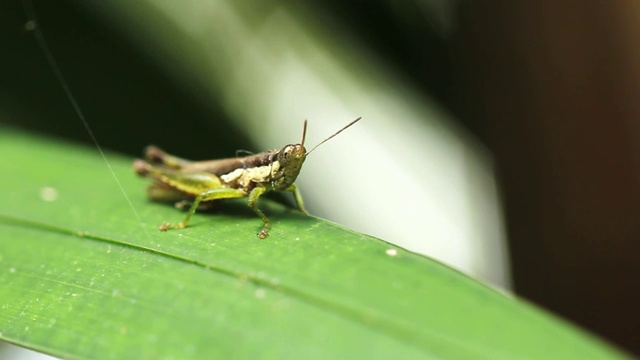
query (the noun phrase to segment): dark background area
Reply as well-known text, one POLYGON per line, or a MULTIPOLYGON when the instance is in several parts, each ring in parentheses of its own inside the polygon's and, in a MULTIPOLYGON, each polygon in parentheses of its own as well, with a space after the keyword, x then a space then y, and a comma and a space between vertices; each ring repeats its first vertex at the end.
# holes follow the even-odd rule
MULTIPOLYGON (((213 101, 206 108, 178 87, 156 66, 155 62, 112 29, 95 19, 96 14, 89 14, 68 1, 34 1, 37 16, 47 44, 101 147, 140 157, 143 147, 149 144, 161 144, 166 150, 179 149, 184 157, 196 158, 205 154, 211 158, 233 156, 238 145, 248 142, 230 122, 225 113, 213 101), (219 121, 207 121, 216 117, 219 121)), ((92 139, 75 112, 36 41, 33 33, 25 30, 26 18, 23 1, 1 0, 0 30, 4 52, 0 58, 0 103, 7 114, 17 114, 0 120, 35 131, 83 142, 94 147, 92 139)))
MULTIPOLYGON (((457 117, 458 121, 482 140, 495 157, 504 202, 515 293, 640 355, 640 286, 640 147, 640 4, 621 1, 520 1, 458 2, 451 32, 444 33, 409 1, 401 14, 391 1, 367 2, 308 1, 326 17, 340 21, 410 81, 457 117)), ((102 147, 136 156, 151 142, 191 158, 228 156, 246 141, 225 113, 213 103, 205 107, 182 92, 149 59, 126 40, 68 1, 35 1, 47 41, 102 147), (217 146, 223 153, 211 153, 208 145, 216 140, 217 146), (221 121, 205 121, 213 117, 221 121)), ((24 29, 25 18, 20 1, 1 0, 0 9, 0 98, 1 122, 94 145, 78 119, 31 34, 24 29)))

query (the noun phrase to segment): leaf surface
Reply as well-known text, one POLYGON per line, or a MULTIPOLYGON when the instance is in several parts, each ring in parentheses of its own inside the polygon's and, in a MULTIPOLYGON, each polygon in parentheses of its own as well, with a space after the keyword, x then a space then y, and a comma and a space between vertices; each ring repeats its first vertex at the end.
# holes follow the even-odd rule
POLYGON ((196 214, 188 229, 158 232, 157 225, 181 220, 184 214, 171 206, 147 201, 144 190, 147 182, 131 172, 131 159, 108 153, 109 167, 96 151, 2 127, 0 132, 0 234, 0 339, 59 356, 78 358, 187 358, 192 357, 329 358, 442 358, 461 359, 566 358, 615 359, 623 356, 592 337, 516 299, 497 292, 433 260, 409 252, 387 243, 265 200, 259 204, 274 223, 270 238, 263 240, 257 238, 261 223, 242 199, 218 204, 213 212, 196 214))

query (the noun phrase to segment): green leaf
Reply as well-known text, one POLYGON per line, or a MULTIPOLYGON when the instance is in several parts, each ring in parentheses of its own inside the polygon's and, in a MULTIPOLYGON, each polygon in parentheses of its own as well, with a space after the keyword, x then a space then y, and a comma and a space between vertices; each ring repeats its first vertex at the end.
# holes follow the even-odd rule
POLYGON ((136 178, 130 168, 131 159, 108 153, 109 167, 95 149, 83 148, 2 127, 0 134, 0 232, 0 339, 59 356, 78 358, 224 358, 228 357, 293 358, 438 358, 465 359, 563 358, 616 359, 624 356, 592 337, 516 299, 497 292, 437 262, 367 236, 264 200, 260 204, 274 224, 269 239, 256 238, 262 223, 241 200, 220 204, 213 213, 197 214, 189 228, 161 233, 156 227, 163 222, 180 220, 185 215, 171 206, 149 202, 144 195, 145 180, 136 178))

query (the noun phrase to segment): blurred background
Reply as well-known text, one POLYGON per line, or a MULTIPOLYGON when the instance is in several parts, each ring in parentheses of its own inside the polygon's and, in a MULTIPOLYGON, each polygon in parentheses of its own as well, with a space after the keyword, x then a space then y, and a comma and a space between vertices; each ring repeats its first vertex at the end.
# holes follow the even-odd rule
MULTIPOLYGON (((495 286, 514 293, 635 353, 640 355, 640 220, 640 144, 640 3, 629 1, 446 1, 442 0, 388 1, 296 1, 150 0, 105 2, 33 0, 42 33, 100 145, 109 151, 137 157, 150 142, 185 158, 206 159, 233 156, 238 149, 258 152, 300 141, 303 119, 309 119, 308 149, 360 115, 364 120, 310 154, 298 182, 311 213, 436 259, 495 286)), ((57 81, 32 32, 26 30, 25 1, 0 0, 0 130, 7 125, 96 147, 57 81)))

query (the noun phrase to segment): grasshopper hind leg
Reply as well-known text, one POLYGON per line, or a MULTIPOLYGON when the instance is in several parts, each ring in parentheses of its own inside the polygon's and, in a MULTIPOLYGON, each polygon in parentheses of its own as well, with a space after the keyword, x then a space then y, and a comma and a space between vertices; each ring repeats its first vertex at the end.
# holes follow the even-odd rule
MULTIPOLYGON (((258 236, 263 239, 268 236, 271 225, 269 219, 257 206, 257 202, 260 197, 267 189, 262 186, 257 186, 248 193, 242 189, 223 187, 218 177, 210 173, 194 172, 182 172, 171 165, 179 166, 178 160, 184 164, 185 160, 174 158, 165 154, 149 161, 163 162, 160 166, 154 166, 142 160, 134 160, 133 169, 138 175, 155 180, 148 188, 148 195, 152 200, 163 201, 177 201, 176 206, 181 208, 189 205, 190 199, 194 198, 184 220, 176 224, 166 223, 160 226, 160 230, 165 231, 171 229, 181 229, 187 227, 193 214, 203 205, 208 206, 212 205, 213 200, 222 199, 240 198, 249 196, 248 204, 256 214, 260 217, 264 224, 258 236)), ((296 187, 293 186, 286 190, 293 192, 300 209, 304 211, 301 197, 296 187)), ((152 148, 152 153, 160 149, 152 148)), ((150 156, 148 151, 146 155, 150 156)))
MULTIPOLYGON (((175 208, 180 209, 188 208, 193 204, 194 200, 185 197, 184 193, 177 191, 174 189, 161 182, 154 182, 147 189, 147 195, 152 201, 174 203, 175 208)), ((197 211, 204 211, 212 208, 214 204, 213 200, 212 201, 202 202, 198 205, 197 211)))
POLYGON ((191 206, 184 220, 180 223, 175 224, 167 223, 160 226, 160 230, 165 231, 172 228, 175 229, 181 229, 187 227, 193 214, 198 210, 202 202, 211 202, 212 200, 238 198, 246 196, 244 192, 238 189, 226 188, 216 188, 214 189, 206 190, 196 197, 191 206))
POLYGON ((145 158, 149 163, 158 165, 162 165, 171 168, 176 169, 180 169, 192 163, 191 161, 174 156, 167 153, 163 150, 153 145, 149 145, 144 149, 145 158))
POLYGON ((151 200, 161 202, 173 202, 177 203, 185 200, 184 194, 177 191, 163 183, 159 182, 154 182, 148 186, 147 191, 147 195, 151 200))

